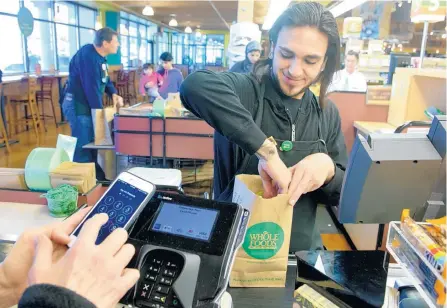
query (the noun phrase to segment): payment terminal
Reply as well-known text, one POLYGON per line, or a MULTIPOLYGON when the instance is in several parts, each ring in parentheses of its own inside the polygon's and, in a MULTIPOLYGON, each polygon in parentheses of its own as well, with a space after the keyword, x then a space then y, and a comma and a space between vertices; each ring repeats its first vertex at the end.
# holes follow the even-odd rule
POLYGON ((137 285, 126 294, 120 303, 135 307, 163 308, 172 307, 190 308, 195 307, 220 307, 219 302, 227 287, 231 268, 236 251, 240 246, 244 237, 248 221, 249 213, 239 205, 231 203, 225 203, 164 192, 157 192, 142 212, 129 236, 129 242, 135 246, 137 252, 128 267, 139 269, 141 275, 137 285))

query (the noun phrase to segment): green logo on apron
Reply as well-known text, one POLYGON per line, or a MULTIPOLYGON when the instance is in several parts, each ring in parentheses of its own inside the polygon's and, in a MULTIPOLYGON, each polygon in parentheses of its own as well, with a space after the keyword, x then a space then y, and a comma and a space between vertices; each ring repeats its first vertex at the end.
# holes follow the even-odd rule
POLYGON ((284 232, 282 228, 277 224, 272 222, 263 222, 254 225, 249 228, 246 233, 244 241, 243 246, 242 246, 246 253, 253 258, 263 260, 268 259, 276 255, 281 248, 284 242, 284 232))
POLYGON ((293 146, 293 143, 290 141, 284 141, 281 145, 281 150, 287 152, 291 150, 292 150, 293 146))

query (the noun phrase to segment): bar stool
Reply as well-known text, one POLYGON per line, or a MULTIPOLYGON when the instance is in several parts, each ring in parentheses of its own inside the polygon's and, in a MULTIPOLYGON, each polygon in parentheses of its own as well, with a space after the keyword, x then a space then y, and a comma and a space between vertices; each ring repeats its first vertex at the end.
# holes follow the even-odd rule
POLYGON ((56 127, 58 127, 55 110, 53 102, 53 85, 57 78, 53 77, 40 77, 41 85, 40 90, 36 92, 37 104, 38 106, 41 105, 41 111, 40 118, 43 119, 45 132, 47 131, 46 126, 46 118, 49 117, 53 118, 54 123, 56 127), (52 114, 52 116, 45 115, 45 100, 48 100, 50 103, 52 114))
POLYGON ((137 97, 137 92, 135 83, 136 81, 136 70, 132 70, 128 72, 128 94, 129 98, 128 98, 130 106, 131 105, 133 105, 135 101, 136 103, 137 97))
MULTIPOLYGON (((4 124, 5 124, 1 110, 0 111, 0 143, 4 143, 6 147, 7 152, 10 153, 11 153, 11 151, 9 143, 8 135, 4 124)), ((0 83, 0 101, 2 98, 2 83, 0 83)))
POLYGON ((31 77, 27 77, 22 79, 22 85, 26 87, 27 94, 22 96, 11 96, 9 99, 9 104, 15 105, 15 109, 17 116, 20 115, 20 109, 23 107, 25 110, 25 118, 21 119, 14 119, 10 118, 11 122, 14 120, 13 125, 15 129, 20 125, 24 125, 28 126, 32 122, 37 139, 39 140, 39 135, 38 128, 40 127, 43 133, 43 128, 41 124, 40 119, 39 110, 36 101, 36 93, 38 89, 37 78, 31 77), (28 111, 31 113, 30 116, 26 116, 28 111))
POLYGON ((130 105, 129 88, 128 86, 129 82, 129 77, 128 73, 121 69, 118 73, 117 77, 116 88, 118 92, 118 95, 122 97, 125 105, 130 105))

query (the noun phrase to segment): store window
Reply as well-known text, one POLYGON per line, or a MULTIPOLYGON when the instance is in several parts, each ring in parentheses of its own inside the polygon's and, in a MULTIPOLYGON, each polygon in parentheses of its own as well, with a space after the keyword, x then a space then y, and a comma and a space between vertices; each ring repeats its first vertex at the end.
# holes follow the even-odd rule
POLYGON ((55 48, 54 31, 53 26, 50 22, 38 21, 34 21, 34 30, 31 36, 27 40, 28 55, 29 67, 29 72, 35 72, 36 64, 40 64, 42 71, 46 71, 55 70, 56 66, 55 55, 55 48))
POLYGON ((92 43, 95 35, 95 26, 97 11, 74 2, 48 0, 44 1, 40 0, 7 0, 0 3, 0 42, 8 42, 8 48, 0 48, 0 68, 6 74, 18 74, 26 72, 35 72, 36 64, 40 64, 42 71, 51 71, 55 69, 68 72, 69 62, 80 47, 88 43, 92 43), (32 34, 26 38, 21 34, 17 21, 17 16, 20 6, 24 6, 30 10, 34 18, 34 29, 32 34))
POLYGON ((56 27, 57 37, 58 55, 59 71, 68 71, 69 63, 73 55, 77 52, 78 48, 78 43, 77 45, 78 40, 77 35, 78 32, 76 27, 61 24, 57 24, 56 27))
MULTIPOLYGON (((25 66, 23 48, 22 36, 17 22, 17 18, 15 17, 4 15, 0 15, 0 42, 8 42, 7 48, 0 48, 0 68, 5 74, 22 73, 26 71, 25 66)), ((11 8, 10 6, 6 5, 6 8, 11 8)), ((3 5, 0 10, 4 9, 3 5)))
MULTIPOLYGON (((47 21, 51 21, 53 16, 52 11, 52 3, 51 1, 31 0, 25 0, 24 3, 25 7, 29 9, 35 19, 45 20, 47 21)), ((7 1, 3 1, 2 4, 3 6, 3 2, 9 2, 7 1)))
POLYGON ((57 22, 67 24, 76 25, 77 18, 76 17, 76 7, 74 4, 70 3, 60 2, 56 2, 55 5, 55 14, 54 14, 56 23, 57 22))
POLYGON ((153 33, 156 33, 157 26, 154 24, 144 19, 138 17, 134 15, 123 12, 121 13, 120 28, 121 56, 121 61, 124 67, 137 67, 147 62, 153 62, 152 56, 153 40, 153 33))

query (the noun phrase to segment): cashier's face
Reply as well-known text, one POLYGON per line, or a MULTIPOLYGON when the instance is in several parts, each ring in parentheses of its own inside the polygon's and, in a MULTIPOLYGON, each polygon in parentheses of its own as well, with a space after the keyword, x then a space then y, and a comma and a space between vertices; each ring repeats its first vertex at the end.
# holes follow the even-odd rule
POLYGON ((316 80, 320 73, 324 68, 326 52, 328 48, 328 37, 316 28, 312 27, 284 27, 279 33, 276 45, 272 45, 273 51, 273 74, 276 82, 284 95, 298 99, 302 98, 305 90, 316 80))

